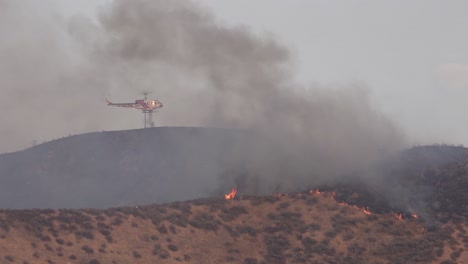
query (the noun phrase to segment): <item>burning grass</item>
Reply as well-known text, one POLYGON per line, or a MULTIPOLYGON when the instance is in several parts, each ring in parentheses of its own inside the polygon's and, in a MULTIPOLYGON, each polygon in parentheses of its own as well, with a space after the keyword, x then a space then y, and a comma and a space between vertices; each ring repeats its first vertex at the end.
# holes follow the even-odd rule
POLYGON ((273 195, 261 197, 249 196, 235 197, 228 201, 222 197, 159 205, 117 208, 105 210, 50 210, 4 211, 0 212, 1 235, 0 246, 8 249, 9 254, 2 256, 5 261, 14 263, 48 261, 65 264, 68 260, 89 263, 93 260, 103 263, 110 263, 117 258, 128 263, 137 261, 141 263, 205 262, 208 255, 211 263, 223 263, 227 261, 239 263, 310 263, 314 261, 330 263, 396 262, 407 263, 439 263, 443 261, 456 263, 465 257, 463 247, 468 243, 467 228, 463 216, 456 216, 450 223, 438 228, 428 228, 422 220, 405 213, 398 217, 396 212, 381 210, 357 204, 348 204, 339 198, 340 192, 315 189, 310 192, 273 195), (28 245, 22 252, 14 251, 14 245, 28 245))

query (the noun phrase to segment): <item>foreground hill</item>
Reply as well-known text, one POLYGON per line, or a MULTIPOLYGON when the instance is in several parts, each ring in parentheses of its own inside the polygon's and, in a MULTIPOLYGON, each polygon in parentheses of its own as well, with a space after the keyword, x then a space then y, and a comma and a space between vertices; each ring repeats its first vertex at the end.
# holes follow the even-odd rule
POLYGON ((261 263, 467 263, 468 257, 468 225, 464 218, 453 214, 445 224, 429 227, 420 218, 406 217, 393 213, 375 213, 336 201, 333 193, 315 190, 310 192, 253 197, 239 196, 232 200, 226 200, 222 197, 158 205, 126 207, 102 210, 5 210, 0 212, 0 263, 7 263, 239 263, 250 264, 261 263))

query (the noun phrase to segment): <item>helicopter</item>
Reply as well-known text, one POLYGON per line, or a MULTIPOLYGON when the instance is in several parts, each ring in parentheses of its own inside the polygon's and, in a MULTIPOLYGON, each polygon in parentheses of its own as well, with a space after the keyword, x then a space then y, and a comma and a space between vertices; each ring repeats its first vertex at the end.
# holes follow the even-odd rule
POLYGON ((144 114, 144 128, 150 127, 154 127, 154 123, 152 117, 152 113, 159 108, 163 108, 163 104, 159 101, 154 99, 155 100, 148 100, 147 98, 147 94, 149 94, 145 92, 144 95, 144 99, 138 99, 131 103, 114 103, 110 101, 106 98, 107 105, 110 106, 129 108, 141 110, 144 114))

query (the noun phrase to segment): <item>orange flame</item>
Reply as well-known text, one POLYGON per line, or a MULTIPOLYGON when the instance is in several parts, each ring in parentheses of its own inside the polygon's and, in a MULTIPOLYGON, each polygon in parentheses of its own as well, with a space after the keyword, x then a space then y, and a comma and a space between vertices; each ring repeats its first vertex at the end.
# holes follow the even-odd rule
POLYGON ((404 219, 403 218, 403 216, 404 215, 400 214, 395 213, 395 216, 400 220, 404 219))
POLYGON ((420 217, 416 214, 412 214, 412 217, 416 219, 420 217))
POLYGON ((233 199, 235 196, 237 192, 237 189, 236 188, 232 188, 231 192, 230 193, 225 195, 225 199, 230 200, 228 199, 233 199))
POLYGON ((320 191, 318 188, 314 190, 310 190, 310 193, 313 194, 321 194, 324 192, 320 191))
POLYGON ((361 208, 364 213, 368 215, 372 214, 370 210, 367 208, 361 208))
POLYGON ((373 214, 372 213, 369 208, 365 207, 360 207, 356 205, 351 205, 344 203, 348 206, 353 207, 360 210, 366 214, 369 215, 373 214))

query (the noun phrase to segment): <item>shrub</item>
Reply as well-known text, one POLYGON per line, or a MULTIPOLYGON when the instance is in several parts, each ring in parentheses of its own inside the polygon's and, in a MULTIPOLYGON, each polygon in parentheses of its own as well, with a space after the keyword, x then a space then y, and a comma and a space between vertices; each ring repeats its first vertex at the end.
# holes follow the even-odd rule
POLYGON ((105 219, 106 218, 102 215, 99 215, 95 217, 96 220, 100 222, 104 221, 105 219))
POLYGON ((170 205, 171 208, 180 210, 183 214, 188 214, 188 215, 192 214, 191 209, 191 205, 188 203, 184 203, 176 202, 170 205))
POLYGON ((136 251, 133 252, 133 257, 138 259, 142 257, 141 254, 140 254, 136 251))
POLYGON ((9 255, 4 257, 6 258, 5 259, 9 261, 10 262, 14 262, 14 257, 13 257, 9 255))
POLYGON ((251 236, 252 237, 256 237, 257 231, 256 229, 250 226, 246 225, 240 225, 236 227, 237 232, 241 234, 247 234, 251 236))
POLYGON ((252 198, 251 198, 250 202, 251 206, 257 206, 262 204, 263 203, 263 199, 260 197, 254 197, 252 198))
POLYGON ((169 250, 174 251, 174 252, 178 250, 177 246, 172 244, 169 244, 168 247, 169 250))
POLYGON ((309 228, 309 230, 315 231, 319 231, 320 229, 320 225, 313 223, 308 226, 309 228))
POLYGON ((280 198, 276 196, 264 196, 263 199, 265 202, 274 203, 280 200, 280 198))
POLYGON ((318 242, 316 240, 309 237, 306 237, 302 239, 301 242, 303 246, 306 250, 311 250, 313 246, 315 246, 318 242))
POLYGON ((104 223, 100 222, 97 224, 97 226, 98 228, 103 229, 111 229, 111 226, 110 226, 104 223))
POLYGON ((349 254, 356 255, 361 255, 366 249, 366 248, 357 243, 354 243, 347 247, 347 249, 349 254))
POLYGON ((269 213, 268 216, 269 219, 275 221, 275 226, 267 232, 285 231, 291 234, 294 230, 299 229, 305 231, 307 228, 303 220, 302 219, 302 215, 301 213, 293 212, 282 212, 278 214, 269 213))
POLYGON ((374 221, 378 220, 378 216, 375 214, 369 214, 371 215, 366 215, 366 219, 369 221, 374 221))
POLYGON ((119 225, 123 223, 123 219, 120 217, 116 217, 116 219, 115 217, 111 223, 111 225, 119 226, 119 225))
POLYGON ((88 263, 91 264, 100 264, 100 262, 98 261, 99 260, 93 259, 88 263))
POLYGON ((87 230, 93 230, 94 228, 92 224, 88 222, 84 223, 80 226, 84 229, 87 230))
POLYGON ((382 221, 378 223, 381 226, 385 228, 387 228, 391 226, 395 223, 393 220, 384 220, 386 221, 382 221))
POLYGON ((349 241, 353 239, 354 238, 354 234, 350 233, 346 233, 343 237, 344 242, 345 241, 349 241))
POLYGON ((45 235, 46 236, 41 236, 40 240, 41 238, 41 241, 46 242, 51 241, 51 238, 49 236, 45 235))
POLYGON ((156 244, 153 248, 153 252, 152 250, 153 255, 159 255, 160 258, 165 259, 169 257, 169 252, 164 249, 158 244, 156 244))
POLYGON ((457 264, 457 263, 450 260, 445 260, 440 263, 441 264, 457 264))
POLYGON ((102 229, 98 231, 104 236, 109 236, 111 234, 110 231, 105 229, 102 229))
POLYGON ((174 224, 181 227, 186 227, 187 225, 187 220, 186 216, 177 213, 173 213, 166 217, 166 220, 173 224, 174 224))
POLYGON ((266 233, 273 234, 273 233, 278 232, 282 230, 282 228, 278 226, 266 226, 264 229, 264 230, 266 233))
POLYGON ((188 223, 191 225, 196 228, 215 231, 218 229, 218 223, 214 218, 213 216, 205 213, 201 213, 197 215, 188 223))
POLYGON ((278 210, 287 209, 290 205, 290 203, 288 202, 283 202, 279 204, 276 209, 278 210))
POLYGON ((334 238, 337 234, 337 232, 333 230, 329 230, 331 231, 327 231, 325 234, 325 236, 331 239, 332 238, 334 238))
POLYGON ((381 256, 385 257, 392 262, 404 262, 402 263, 415 262, 428 263, 434 260, 435 256, 435 252, 433 250, 435 246, 439 246, 440 241, 435 240, 421 239, 410 240, 401 238, 395 238, 387 244, 377 249, 373 253, 374 255, 381 256))
POLYGON ((105 238, 108 243, 112 243, 113 242, 113 238, 110 236, 105 236, 105 238))
POLYGON ((239 235, 239 233, 229 226, 228 225, 224 225, 224 227, 229 233, 232 237, 238 237, 239 235))
POLYGON ((48 244, 44 244, 44 246, 46 249, 47 250, 53 252, 54 252, 53 248, 51 248, 48 244))
POLYGON ((315 197, 312 196, 310 197, 306 200, 306 204, 309 205, 313 205, 317 204, 319 200, 317 199, 319 198, 315 197))
POLYGON ((330 247, 329 247, 327 243, 329 241, 325 240, 318 244, 313 248, 313 251, 319 254, 325 254, 323 255, 333 256, 335 253, 335 249, 330 247))
POLYGON ((167 251, 163 251, 165 252, 162 252, 159 254, 160 258, 165 259, 169 257, 170 256, 168 252, 167 251))
POLYGON ((172 232, 170 233, 176 234, 176 229, 174 225, 170 225, 169 228, 169 230, 172 232))
POLYGON ((152 250, 153 255, 157 255, 159 254, 161 250, 161 246, 158 244, 156 244, 153 248, 153 252, 152 250))
POLYGON ((162 234, 166 234, 168 233, 167 229, 163 223, 157 230, 162 234))
POLYGON ((296 263, 307 263, 307 259, 305 258, 304 254, 300 252, 296 252, 293 256, 293 261, 291 262, 296 263))
POLYGON ((290 244, 288 240, 284 237, 280 235, 276 236, 265 235, 264 241, 267 247, 267 252, 268 254, 264 258, 268 261, 266 262, 280 263, 284 263, 286 259, 284 255, 283 256, 283 252, 289 248, 290 244))
POLYGON ((225 259, 226 262, 232 262, 236 261, 236 258, 233 256, 229 256, 231 255, 225 257, 225 259))
POLYGON ((85 245, 86 246, 81 247, 82 250, 89 254, 93 254, 94 252, 95 251, 91 248, 85 245))
POLYGON ((454 251, 453 254, 452 252, 450 256, 453 261, 457 260, 461 255, 462 251, 463 250, 456 250, 458 251, 454 251))
POLYGON ((94 234, 93 236, 92 232, 88 231, 79 231, 75 232, 76 239, 77 238, 86 238, 90 240, 93 240, 94 238, 94 234))
POLYGON ((239 216, 242 214, 248 214, 248 210, 245 207, 241 206, 232 206, 234 207, 220 209, 222 210, 219 216, 222 220, 226 222, 234 220, 239 216))

